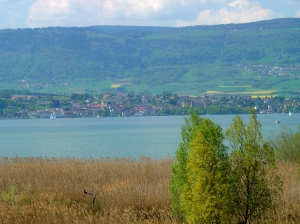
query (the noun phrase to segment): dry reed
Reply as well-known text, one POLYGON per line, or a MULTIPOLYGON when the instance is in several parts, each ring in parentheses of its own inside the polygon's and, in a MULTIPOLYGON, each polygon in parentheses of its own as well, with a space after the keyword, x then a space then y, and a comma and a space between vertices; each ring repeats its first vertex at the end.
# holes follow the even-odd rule
MULTIPOLYGON (((170 165, 174 163, 173 159, 169 158, 156 160, 148 158, 135 159, 78 159, 70 158, 62 159, 54 158, 50 159, 36 158, 0 158, 0 189, 1 193, 0 208, 0 223, 106 223, 179 223, 174 217, 170 208, 171 203, 169 195, 169 189, 170 165), (85 194, 84 190, 89 193, 94 195, 85 194)), ((279 163, 279 170, 284 183, 284 191, 277 209, 268 213, 268 220, 264 223, 300 223, 300 185, 296 173, 298 164, 279 163)))
POLYGON ((267 215, 268 220, 265 221, 265 223, 288 224, 300 224, 300 175, 297 170, 300 168, 299 163, 288 161, 284 162, 278 162, 277 165, 279 174, 283 183, 283 191, 282 195, 278 196, 277 201, 278 206, 274 211, 270 211, 267 215))

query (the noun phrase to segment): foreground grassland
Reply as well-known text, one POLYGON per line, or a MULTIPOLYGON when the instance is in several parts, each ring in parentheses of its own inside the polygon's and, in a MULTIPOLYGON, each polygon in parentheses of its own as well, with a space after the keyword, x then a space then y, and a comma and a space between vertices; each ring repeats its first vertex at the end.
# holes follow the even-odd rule
MULTIPOLYGON (((0 206, 0 223, 106 223, 180 223, 173 215, 170 208, 171 204, 169 190, 170 165, 175 161, 169 158, 156 160, 143 158, 137 160, 129 159, 103 159, 95 160, 66 158, 68 159, 17 158, 0 158, 0 189, 1 193, 0 206), (84 190, 89 193, 94 195, 85 194, 84 190)), ((297 174, 298 164, 290 163, 278 163, 278 171, 284 183, 284 190, 277 209, 267 214, 268 220, 259 223, 300 223, 300 180, 297 174)))

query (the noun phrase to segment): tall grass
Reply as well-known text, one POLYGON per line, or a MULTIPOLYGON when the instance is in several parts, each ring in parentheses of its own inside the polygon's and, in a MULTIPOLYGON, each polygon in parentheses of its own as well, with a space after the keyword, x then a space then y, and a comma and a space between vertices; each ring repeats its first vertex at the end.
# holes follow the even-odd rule
POLYGON ((0 189, 1 193, 0 210, 0 223, 123 223, 174 223, 175 221, 171 212, 168 185, 168 181, 170 174, 170 164, 174 162, 170 159, 155 160, 144 158, 138 160, 128 159, 111 159, 99 160, 77 159, 60 159, 54 158, 50 159, 34 158, 2 158, 0 162, 0 189), (84 193, 84 191, 96 195, 94 204, 93 202, 94 196, 84 193), (11 188, 16 188, 17 192, 10 192, 11 188), (14 194, 9 201, 9 194, 14 194))
MULTIPOLYGON (((36 158, 0 158, 0 223, 81 223, 179 223, 174 217, 170 209, 171 203, 169 195, 169 189, 170 165, 174 163, 173 159, 169 158, 156 160, 148 158, 135 159, 92 159, 54 158, 50 159, 36 158), (84 190, 89 193, 94 195, 85 194, 84 190)), ((278 162, 278 171, 284 183, 284 191, 282 197, 278 199, 279 205, 277 209, 268 213, 268 220, 259 223, 300 223, 300 181, 296 171, 298 167, 297 163, 278 162)))
POLYGON ((298 172, 299 167, 299 163, 288 161, 283 162, 278 162, 277 165, 279 174, 283 182, 283 194, 277 198, 278 202, 278 207, 274 211, 270 211, 267 217, 269 219, 265 221, 265 223, 288 224, 296 224, 300 223, 300 176, 298 172))

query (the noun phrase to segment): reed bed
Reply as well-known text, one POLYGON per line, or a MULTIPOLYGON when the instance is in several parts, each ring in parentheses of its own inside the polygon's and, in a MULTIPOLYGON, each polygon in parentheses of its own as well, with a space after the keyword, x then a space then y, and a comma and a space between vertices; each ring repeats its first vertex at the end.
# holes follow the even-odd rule
MULTIPOLYGON (((0 158, 0 190, 1 194, 0 207, 0 223, 88 223, 180 223, 173 215, 170 208, 171 204, 169 190, 170 165, 174 163, 174 159, 168 158, 156 160, 148 158, 132 159, 90 159, 56 158, 47 159, 39 158, 0 158)), ((284 183, 284 191, 282 197, 278 201, 279 205, 277 209, 268 213, 268 219, 264 223, 300 223, 300 182, 296 172, 298 165, 293 163, 278 163, 279 171, 284 183)))
POLYGON ((277 198, 277 202, 278 206, 274 211, 270 211, 267 215, 267 219, 264 223, 293 224, 300 224, 300 175, 299 171, 300 165, 297 163, 290 161, 283 162, 277 162, 278 170, 279 174, 283 183, 283 192, 281 196, 277 198))

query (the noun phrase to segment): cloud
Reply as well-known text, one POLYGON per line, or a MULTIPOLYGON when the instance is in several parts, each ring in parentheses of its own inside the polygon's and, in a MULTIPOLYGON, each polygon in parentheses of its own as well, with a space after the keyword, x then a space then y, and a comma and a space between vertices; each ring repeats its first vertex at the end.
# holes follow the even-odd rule
POLYGON ((224 0, 36 0, 31 6, 28 14, 27 23, 29 27, 50 26, 60 25, 61 26, 83 26, 100 24, 113 25, 167 25, 174 25, 174 20, 180 18, 190 18, 191 15, 196 16, 198 12, 195 9, 208 2, 226 1, 224 0))
MULTIPOLYGON (((161 26, 179 26, 220 24, 233 23, 243 23, 262 20, 283 17, 270 9, 263 7, 259 0, 22 0, 33 2, 29 9, 26 23, 28 27, 63 26, 79 26, 102 25, 138 25, 161 26)), ((0 2, 4 2, 8 0, 0 0, 0 2)), ((14 1, 23 1, 21 0, 11 0, 14 1)), ((293 1, 291 0, 281 0, 284 1, 293 1)))
POLYGON ((295 17, 296 17, 300 18, 300 11, 299 9, 296 13, 295 17))
POLYGON ((42 24, 53 24, 62 23, 69 24, 73 22, 79 22, 79 24, 86 24, 90 21, 95 21, 93 22, 103 24, 110 21, 114 21, 119 18, 138 19, 142 19, 146 17, 158 13, 167 4, 172 2, 172 0, 142 0, 144 1, 136 0, 38 0, 30 7, 29 16, 27 21, 29 26, 33 27, 42 24))
POLYGON ((72 14, 72 9, 69 0, 60 1, 52 0, 39 0, 35 2, 34 2, 30 8, 29 11, 29 15, 27 21, 29 27, 35 27, 40 25, 38 24, 45 24, 49 25, 62 21, 72 14))
POLYGON ((244 23, 275 18, 282 17, 281 15, 274 12, 272 10, 263 8, 259 2, 251 2, 247 0, 233 0, 228 2, 227 6, 223 7, 218 10, 210 10, 208 9, 200 12, 195 20, 191 21, 178 20, 176 23, 177 26, 202 25, 222 24, 235 23, 244 23))

